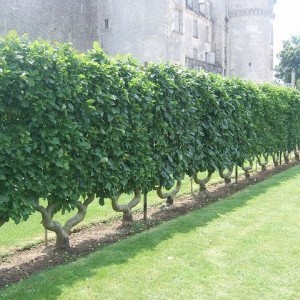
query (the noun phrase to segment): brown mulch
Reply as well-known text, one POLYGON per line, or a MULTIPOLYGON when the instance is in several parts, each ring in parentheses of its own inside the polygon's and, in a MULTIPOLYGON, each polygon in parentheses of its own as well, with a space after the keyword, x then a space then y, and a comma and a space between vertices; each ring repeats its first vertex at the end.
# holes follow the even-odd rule
POLYGON ((84 256, 101 248, 106 245, 114 243, 127 237, 142 231, 147 230, 161 223, 175 218, 179 216, 222 199, 239 191, 250 185, 260 182, 272 175, 283 171, 300 163, 298 162, 293 162, 266 171, 255 174, 250 180, 243 179, 229 185, 224 185, 224 183, 218 183, 209 186, 210 196, 207 200, 201 198, 197 195, 183 195, 175 199, 175 205, 170 209, 159 207, 152 207, 148 208, 147 216, 148 216, 147 222, 144 221, 142 212, 134 214, 135 226, 129 227, 122 227, 121 220, 114 220, 106 222, 102 222, 91 227, 72 233, 70 237, 71 249, 67 251, 58 251, 53 249, 53 245, 47 248, 43 245, 38 245, 26 250, 22 250, 16 251, 9 256, 3 258, 0 262, 0 290, 12 284, 24 279, 31 275, 51 267, 77 260, 80 257, 84 256))

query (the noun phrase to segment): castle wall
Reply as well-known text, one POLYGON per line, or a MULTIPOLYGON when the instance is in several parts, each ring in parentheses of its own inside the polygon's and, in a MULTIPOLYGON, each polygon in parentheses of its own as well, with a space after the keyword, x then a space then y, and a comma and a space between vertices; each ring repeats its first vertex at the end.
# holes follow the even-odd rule
POLYGON ((184 65, 186 56, 191 57, 197 52, 198 59, 204 59, 204 52, 211 52, 212 26, 212 22, 206 18, 197 14, 193 10, 186 8, 186 0, 124 0, 120 3, 114 0, 104 0, 102 8, 102 23, 101 36, 102 46, 104 50, 113 55, 130 53, 141 61, 146 62, 152 61, 156 62, 167 61, 177 64, 184 65), (198 38, 194 37, 194 20, 198 21, 198 38), (175 11, 179 12, 182 20, 180 21, 176 20, 177 16, 175 11), (209 27, 209 35, 206 40, 206 31, 209 27), (108 24, 109 28, 105 28, 105 19, 108 24), (177 21, 178 29, 174 28, 177 21))
POLYGON ((276 1, 274 0, 227 0, 228 2, 228 7, 230 10, 235 9, 239 10, 240 9, 245 9, 258 8, 266 10, 273 9, 273 5, 274 5, 276 1))
POLYGON ((186 0, 182 0, 180 1, 171 1, 170 4, 169 11, 171 15, 170 17, 171 21, 169 26, 168 43, 168 56, 170 60, 181 65, 185 65, 186 58, 195 59, 205 61, 205 52, 211 53, 212 35, 212 22, 207 18, 195 12, 193 9, 186 6, 186 0), (174 16, 172 21, 172 15, 175 10, 181 11, 182 15, 182 21, 183 23, 182 32, 174 31, 174 16), (194 22, 196 22, 198 26, 198 34, 195 36, 194 22))
POLYGON ((54 41, 66 42, 69 41, 73 43, 76 48, 83 51, 92 47, 93 41, 99 40, 98 31, 98 0, 9 0, 0 0, 0 36, 7 34, 11 30, 16 30, 20 34, 28 33, 31 39, 41 38, 54 41))
POLYGON ((216 54, 216 64, 223 66, 223 73, 225 76, 227 71, 226 69, 228 53, 227 40, 227 36, 228 32, 227 27, 227 6, 226 0, 210 0, 212 7, 212 16, 211 16, 213 23, 213 36, 212 40, 213 42, 212 47, 216 54))
POLYGON ((122 54, 132 54, 132 56, 144 62, 167 60, 167 37, 169 26, 168 1, 156 0, 124 0, 120 1, 110 0, 106 0, 102 2, 101 29, 101 42, 103 49, 111 55, 122 54))
POLYGON ((271 82, 273 79, 273 42, 272 38, 273 34, 273 0, 229 0, 228 14, 229 18, 228 26, 229 34, 228 42, 229 50, 229 61, 228 65, 229 71, 229 75, 248 79, 256 81, 267 81, 271 82))
POLYGON ((69 41, 73 43, 76 48, 83 51, 92 47, 93 41, 100 41, 103 48, 106 52, 112 55, 129 53, 142 62, 163 62, 167 61, 177 64, 204 68, 211 72, 217 64, 218 72, 231 76, 236 76, 257 81, 272 81, 273 77, 272 65, 273 59, 272 33, 273 29, 273 7, 275 0, 207 0, 207 4, 211 6, 211 13, 207 14, 199 10, 199 1, 173 0, 65 0, 0 0, 0 35, 4 35, 11 29, 17 30, 20 34, 27 33, 31 39, 41 38, 54 41, 64 42, 69 41), (195 37, 195 24, 197 24, 198 33, 195 37))

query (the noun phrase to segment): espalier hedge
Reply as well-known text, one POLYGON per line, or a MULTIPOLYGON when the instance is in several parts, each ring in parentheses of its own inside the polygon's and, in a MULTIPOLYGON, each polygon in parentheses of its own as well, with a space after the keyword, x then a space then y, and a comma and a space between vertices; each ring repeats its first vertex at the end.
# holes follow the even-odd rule
POLYGON ((141 194, 155 189, 163 197, 162 188, 171 189, 177 182, 176 191, 165 196, 171 198, 175 196, 185 175, 193 176, 203 189, 205 181, 197 179, 197 173, 207 171, 209 175, 216 171, 231 170, 235 164, 241 166, 255 158, 272 156, 274 163, 278 162, 279 154, 297 150, 300 143, 300 94, 296 90, 264 84, 260 85, 238 79, 228 78, 166 64, 151 64, 146 69, 130 58, 109 58, 95 43, 94 50, 79 55, 69 44, 50 44, 44 41, 29 42, 26 37, 18 37, 15 32, 0 41, 0 225, 11 219, 17 223, 28 218, 32 212, 39 211, 42 215, 45 228, 55 231, 58 237, 57 247, 67 245, 70 230, 84 218, 88 205, 97 197, 101 205, 109 201, 115 210, 123 212, 129 222, 132 208, 140 201, 141 194), (65 224, 59 224, 52 219, 56 211, 76 209, 78 213, 65 224), (117 202, 121 193, 134 193, 132 202, 122 205, 117 202), (40 199, 45 199, 48 204, 44 208, 40 203, 40 199))

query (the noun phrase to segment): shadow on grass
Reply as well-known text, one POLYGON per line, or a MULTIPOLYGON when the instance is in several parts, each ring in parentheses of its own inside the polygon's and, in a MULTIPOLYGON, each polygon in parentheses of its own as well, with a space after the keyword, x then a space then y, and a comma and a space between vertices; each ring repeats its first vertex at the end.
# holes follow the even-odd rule
POLYGON ((161 243, 176 236, 178 234, 186 234, 200 227, 203 227, 223 215, 241 208, 257 197, 267 193, 270 188, 283 186, 289 180, 291 180, 299 174, 300 167, 296 166, 282 173, 276 175, 258 184, 249 187, 225 199, 177 218, 160 225, 152 229, 133 236, 112 245, 107 246, 74 263, 48 270, 33 276, 24 282, 15 285, 5 290, 0 291, 0 298, 11 299, 27 299, 31 297, 35 299, 56 299, 62 294, 62 289, 68 286, 75 286, 77 282, 87 280, 95 275, 98 270, 104 268, 114 265, 121 265, 126 263, 142 252, 146 255, 151 255, 151 251, 155 251, 156 247, 161 243))

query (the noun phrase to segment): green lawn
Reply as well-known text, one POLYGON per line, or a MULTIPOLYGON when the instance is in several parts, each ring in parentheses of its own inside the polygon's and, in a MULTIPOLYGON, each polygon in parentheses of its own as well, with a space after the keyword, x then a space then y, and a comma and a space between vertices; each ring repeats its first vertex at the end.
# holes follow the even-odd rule
POLYGON ((149 231, 141 233, 113 245, 108 246, 78 261, 43 272, 8 288, 0 292, 0 299, 163 299, 300 299, 300 274, 299 270, 300 260, 300 218, 300 166, 296 166, 261 183, 250 187, 226 199, 177 219, 165 223, 149 231))

